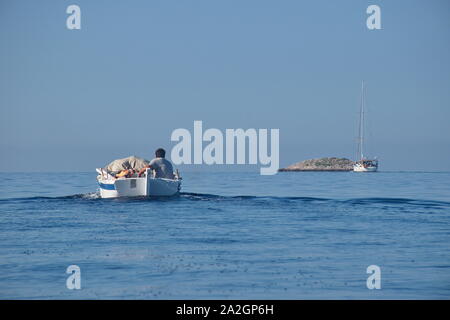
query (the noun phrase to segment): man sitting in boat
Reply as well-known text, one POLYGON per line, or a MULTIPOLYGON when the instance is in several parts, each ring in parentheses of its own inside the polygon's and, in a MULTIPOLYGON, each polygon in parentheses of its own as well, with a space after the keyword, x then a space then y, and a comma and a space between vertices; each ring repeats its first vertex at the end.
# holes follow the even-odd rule
POLYGON ((145 167, 139 171, 138 175, 139 177, 145 172, 147 168, 149 168, 155 171, 155 178, 156 178, 174 179, 173 168, 171 162, 166 159, 165 158, 165 150, 161 148, 158 148, 155 152, 155 158, 145 167))

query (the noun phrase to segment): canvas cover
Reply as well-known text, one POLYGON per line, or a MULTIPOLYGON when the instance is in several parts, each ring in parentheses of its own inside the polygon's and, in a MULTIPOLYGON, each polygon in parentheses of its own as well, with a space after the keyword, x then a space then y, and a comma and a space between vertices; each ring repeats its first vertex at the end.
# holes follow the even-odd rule
POLYGON ((114 173, 119 172, 123 170, 128 169, 140 170, 145 167, 151 162, 147 160, 146 159, 134 156, 129 156, 129 157, 112 161, 111 163, 104 168, 105 169, 109 172, 113 172, 114 173))

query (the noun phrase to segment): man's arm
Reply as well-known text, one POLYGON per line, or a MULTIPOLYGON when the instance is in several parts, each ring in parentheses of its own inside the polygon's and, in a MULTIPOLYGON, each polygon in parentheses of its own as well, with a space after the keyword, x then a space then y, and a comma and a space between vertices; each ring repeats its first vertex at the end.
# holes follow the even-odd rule
POLYGON ((150 169, 152 168, 151 165, 147 165, 147 166, 141 169, 138 174, 139 177, 145 172, 147 168, 151 168, 150 169))

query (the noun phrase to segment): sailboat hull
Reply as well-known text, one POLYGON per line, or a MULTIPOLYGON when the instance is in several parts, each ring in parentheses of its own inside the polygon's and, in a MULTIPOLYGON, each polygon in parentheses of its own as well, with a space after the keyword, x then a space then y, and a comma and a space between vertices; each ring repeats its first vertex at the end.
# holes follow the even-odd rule
POLYGON ((378 166, 365 166, 361 164, 358 163, 353 166, 353 171, 356 172, 376 172, 378 170, 378 166))

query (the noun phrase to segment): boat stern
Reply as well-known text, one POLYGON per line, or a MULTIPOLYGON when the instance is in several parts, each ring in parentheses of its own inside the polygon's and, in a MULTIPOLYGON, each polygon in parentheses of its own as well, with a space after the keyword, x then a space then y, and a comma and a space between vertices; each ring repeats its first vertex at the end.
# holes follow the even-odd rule
POLYGON ((101 198, 114 198, 119 196, 119 194, 116 188, 114 181, 108 180, 109 181, 105 181, 99 180, 98 182, 100 193, 101 198))

